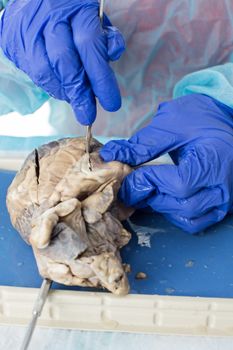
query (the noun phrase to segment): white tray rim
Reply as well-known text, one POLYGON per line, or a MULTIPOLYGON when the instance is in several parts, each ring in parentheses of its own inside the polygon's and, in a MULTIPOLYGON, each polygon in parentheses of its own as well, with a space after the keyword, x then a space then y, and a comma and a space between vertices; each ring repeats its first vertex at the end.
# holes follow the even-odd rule
MULTIPOLYGON (((110 331, 163 334, 171 335, 222 336, 233 336, 233 299, 222 298, 187 297, 152 295, 129 295, 122 297, 118 297, 109 293, 87 292, 67 290, 51 290, 38 323, 39 326, 66 329, 101 331, 110 331)), ((35 302, 39 289, 35 288, 27 288, 0 286, 0 325, 26 325, 30 320, 34 302, 35 302)))

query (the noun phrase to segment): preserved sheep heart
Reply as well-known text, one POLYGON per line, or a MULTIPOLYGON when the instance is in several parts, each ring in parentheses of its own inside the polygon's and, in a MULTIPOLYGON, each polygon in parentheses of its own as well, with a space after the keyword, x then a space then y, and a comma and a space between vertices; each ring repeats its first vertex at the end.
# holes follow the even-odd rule
POLYGON ((117 193, 124 177, 131 172, 131 167, 116 161, 104 163, 99 156, 99 150, 102 146, 97 140, 92 139, 90 156, 92 171, 89 170, 88 157, 85 151, 85 138, 66 138, 44 145, 33 151, 27 158, 8 189, 7 204, 12 223, 24 240, 32 246, 41 276, 66 285, 96 287, 104 287, 115 294, 122 295, 127 294, 129 290, 129 284, 119 252, 120 248, 127 244, 131 237, 130 233, 122 226, 121 221, 127 219, 133 212, 131 208, 126 208, 117 199, 117 193))

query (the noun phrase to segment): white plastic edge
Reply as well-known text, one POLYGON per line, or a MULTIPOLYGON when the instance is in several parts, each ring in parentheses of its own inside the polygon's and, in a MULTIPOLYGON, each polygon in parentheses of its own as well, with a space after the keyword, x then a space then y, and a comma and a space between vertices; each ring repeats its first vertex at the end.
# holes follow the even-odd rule
POLYGON ((12 170, 16 171, 20 169, 29 152, 21 151, 4 151, 0 150, 0 170, 12 170))
MULTIPOLYGON (((51 290, 48 297, 38 324, 45 327, 52 327, 85 330, 117 331, 126 332, 169 334, 198 335, 229 336, 233 336, 233 300, 229 299, 182 297, 169 296, 129 295, 125 297, 119 297, 106 293, 98 293, 70 291, 51 290)), ((27 324, 31 317, 32 308, 37 296, 38 289, 11 287, 0 287, 0 324, 23 325, 27 324)))

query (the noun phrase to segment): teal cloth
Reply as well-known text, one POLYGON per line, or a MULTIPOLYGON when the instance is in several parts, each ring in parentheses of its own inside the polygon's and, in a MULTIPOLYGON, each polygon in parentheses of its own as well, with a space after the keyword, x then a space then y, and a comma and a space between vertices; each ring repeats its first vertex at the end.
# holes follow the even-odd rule
POLYGON ((0 0, 0 10, 1 10, 6 7, 7 4, 9 0, 0 0))
POLYGON ((201 70, 187 75, 180 80, 175 86, 173 94, 174 98, 194 93, 200 93, 205 94, 216 99, 232 108, 233 108, 233 63, 227 63, 225 64, 216 66, 201 70))
POLYGON ((9 61, 4 55, 0 48, 0 115, 4 115, 9 113, 15 111, 23 115, 30 114, 37 110, 41 106, 49 99, 49 96, 41 89, 37 87, 25 73, 16 68, 14 64, 9 61))

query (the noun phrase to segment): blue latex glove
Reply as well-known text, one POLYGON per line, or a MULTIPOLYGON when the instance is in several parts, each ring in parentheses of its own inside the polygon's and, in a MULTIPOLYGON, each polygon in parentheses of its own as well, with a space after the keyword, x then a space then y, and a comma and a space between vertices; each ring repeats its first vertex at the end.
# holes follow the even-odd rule
POLYGON ((7 6, 1 20, 0 33, 0 44, 6 56, 19 68, 29 75, 35 84, 42 88, 51 96, 71 103, 76 116, 80 123, 87 125, 92 124, 96 117, 96 106, 95 95, 99 100, 102 106, 109 111, 115 111, 121 107, 121 97, 115 76, 108 62, 118 59, 124 50, 124 40, 120 33, 105 16, 103 29, 98 16, 99 5, 98 1, 85 0, 30 0, 26 1, 16 0, 10 2, 7 6))
POLYGON ((167 152, 171 155, 175 165, 146 165, 135 170, 125 178, 119 193, 120 199, 128 206, 134 206, 138 208, 149 207, 156 211, 164 214, 167 219, 182 229, 191 233, 196 233, 223 219, 232 206, 233 200, 233 109, 208 96, 199 94, 191 94, 171 101, 160 104, 156 115, 148 126, 138 132, 128 140, 111 141, 102 148, 101 155, 105 161, 117 160, 130 165, 135 166, 151 160, 167 152))

